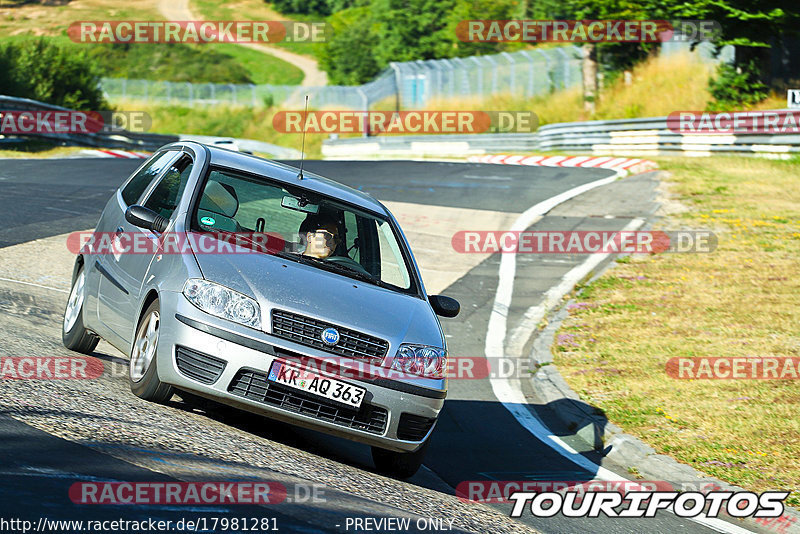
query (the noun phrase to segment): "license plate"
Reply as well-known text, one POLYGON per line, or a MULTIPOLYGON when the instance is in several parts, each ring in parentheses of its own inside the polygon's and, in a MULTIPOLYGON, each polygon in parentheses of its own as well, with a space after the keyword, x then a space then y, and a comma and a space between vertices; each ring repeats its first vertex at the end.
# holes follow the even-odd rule
POLYGON ((292 365, 280 361, 276 361, 272 364, 268 379, 273 382, 287 386, 355 408, 359 408, 367 391, 363 388, 354 386, 342 381, 322 376, 292 365))

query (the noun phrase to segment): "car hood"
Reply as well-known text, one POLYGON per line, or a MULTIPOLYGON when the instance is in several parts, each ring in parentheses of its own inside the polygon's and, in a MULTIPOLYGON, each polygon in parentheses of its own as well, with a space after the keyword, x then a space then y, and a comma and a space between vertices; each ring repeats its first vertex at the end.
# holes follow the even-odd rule
POLYGON ((444 339, 439 323, 428 302, 418 297, 379 287, 311 266, 263 253, 239 254, 197 254, 196 258, 205 278, 257 299, 261 307, 263 331, 271 333, 271 309, 280 309, 308 316, 388 340, 392 351, 400 343, 415 343, 443 346, 444 339))

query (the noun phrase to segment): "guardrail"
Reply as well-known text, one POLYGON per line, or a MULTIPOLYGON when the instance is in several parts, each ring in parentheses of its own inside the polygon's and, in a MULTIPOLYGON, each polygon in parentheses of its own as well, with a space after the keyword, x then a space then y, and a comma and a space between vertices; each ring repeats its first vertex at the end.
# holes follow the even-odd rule
POLYGON ((530 152, 538 149, 536 134, 453 134, 455 135, 380 136, 356 138, 331 139, 323 141, 322 152, 325 157, 331 159, 357 157, 384 157, 388 158, 421 156, 434 157, 456 157, 492 153, 499 151, 530 152))
POLYGON ((781 135, 767 134, 699 134, 674 132, 667 127, 667 117, 549 124, 541 127, 537 133, 538 150, 544 151, 555 150, 566 152, 590 152, 594 154, 621 155, 673 155, 704 156, 716 153, 776 155, 800 152, 800 135, 786 134, 781 135))
MULTIPOLYGON (((0 141, 8 142, 30 138, 42 138, 72 146, 81 146, 138 151, 153 151, 164 145, 181 140, 194 140, 204 143, 212 144, 221 139, 231 139, 218 137, 197 135, 179 135, 133 132, 122 129, 87 133, 60 133, 41 131, 19 134, 0 135, 0 141)), ((0 95, 0 120, 2 120, 2 111, 29 112, 72 112, 73 110, 29 99, 0 95)), ((243 150, 268 154, 275 158, 296 159, 300 157, 300 152, 294 149, 250 139, 235 139, 238 146, 243 150)))
POLYGON ((568 153, 622 156, 645 156, 668 155, 705 156, 716 154, 745 154, 769 157, 787 157, 800 151, 800 134, 705 134, 677 133, 667 128, 667 116, 652 118, 626 119, 549 124, 541 127, 534 134, 487 134, 465 135, 393 136, 360 138, 330 139, 323 142, 322 154, 329 158, 376 157, 458 157, 499 153, 525 153, 555 151, 568 153))
MULTIPOLYGON (((152 151, 164 145, 179 140, 178 136, 174 135, 132 132, 121 129, 106 132, 76 133, 61 133, 40 131, 27 133, 17 133, 5 136, 5 138, 42 138, 64 143, 70 145, 152 151)), ((0 96, 0 110, 6 111, 53 112, 73 112, 70 109, 24 98, 5 96, 0 96)))

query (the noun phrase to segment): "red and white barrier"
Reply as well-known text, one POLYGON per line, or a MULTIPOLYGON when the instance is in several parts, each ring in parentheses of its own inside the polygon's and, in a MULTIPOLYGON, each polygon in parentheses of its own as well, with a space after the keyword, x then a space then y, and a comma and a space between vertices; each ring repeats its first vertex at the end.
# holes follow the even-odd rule
POLYGON ((110 149, 92 149, 90 150, 84 150, 80 153, 82 157, 118 158, 139 159, 147 159, 152 154, 145 152, 138 152, 110 149))
POLYGON ((544 156, 540 155, 534 156, 506 155, 493 155, 471 156, 466 160, 472 162, 517 165, 560 167, 604 168, 635 173, 656 169, 657 165, 653 161, 635 158, 583 156, 544 156))

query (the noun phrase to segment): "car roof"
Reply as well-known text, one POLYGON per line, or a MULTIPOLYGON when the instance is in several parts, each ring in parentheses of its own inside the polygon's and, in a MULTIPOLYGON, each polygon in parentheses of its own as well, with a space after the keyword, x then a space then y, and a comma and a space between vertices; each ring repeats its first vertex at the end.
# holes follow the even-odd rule
POLYGON ((217 146, 194 142, 182 141, 169 146, 186 146, 196 150, 204 146, 210 154, 210 164, 263 176, 296 187, 300 187, 319 194, 334 198, 381 215, 388 216, 389 214, 384 206, 370 195, 304 169, 302 181, 297 178, 299 169, 288 165, 249 154, 230 150, 217 146))

